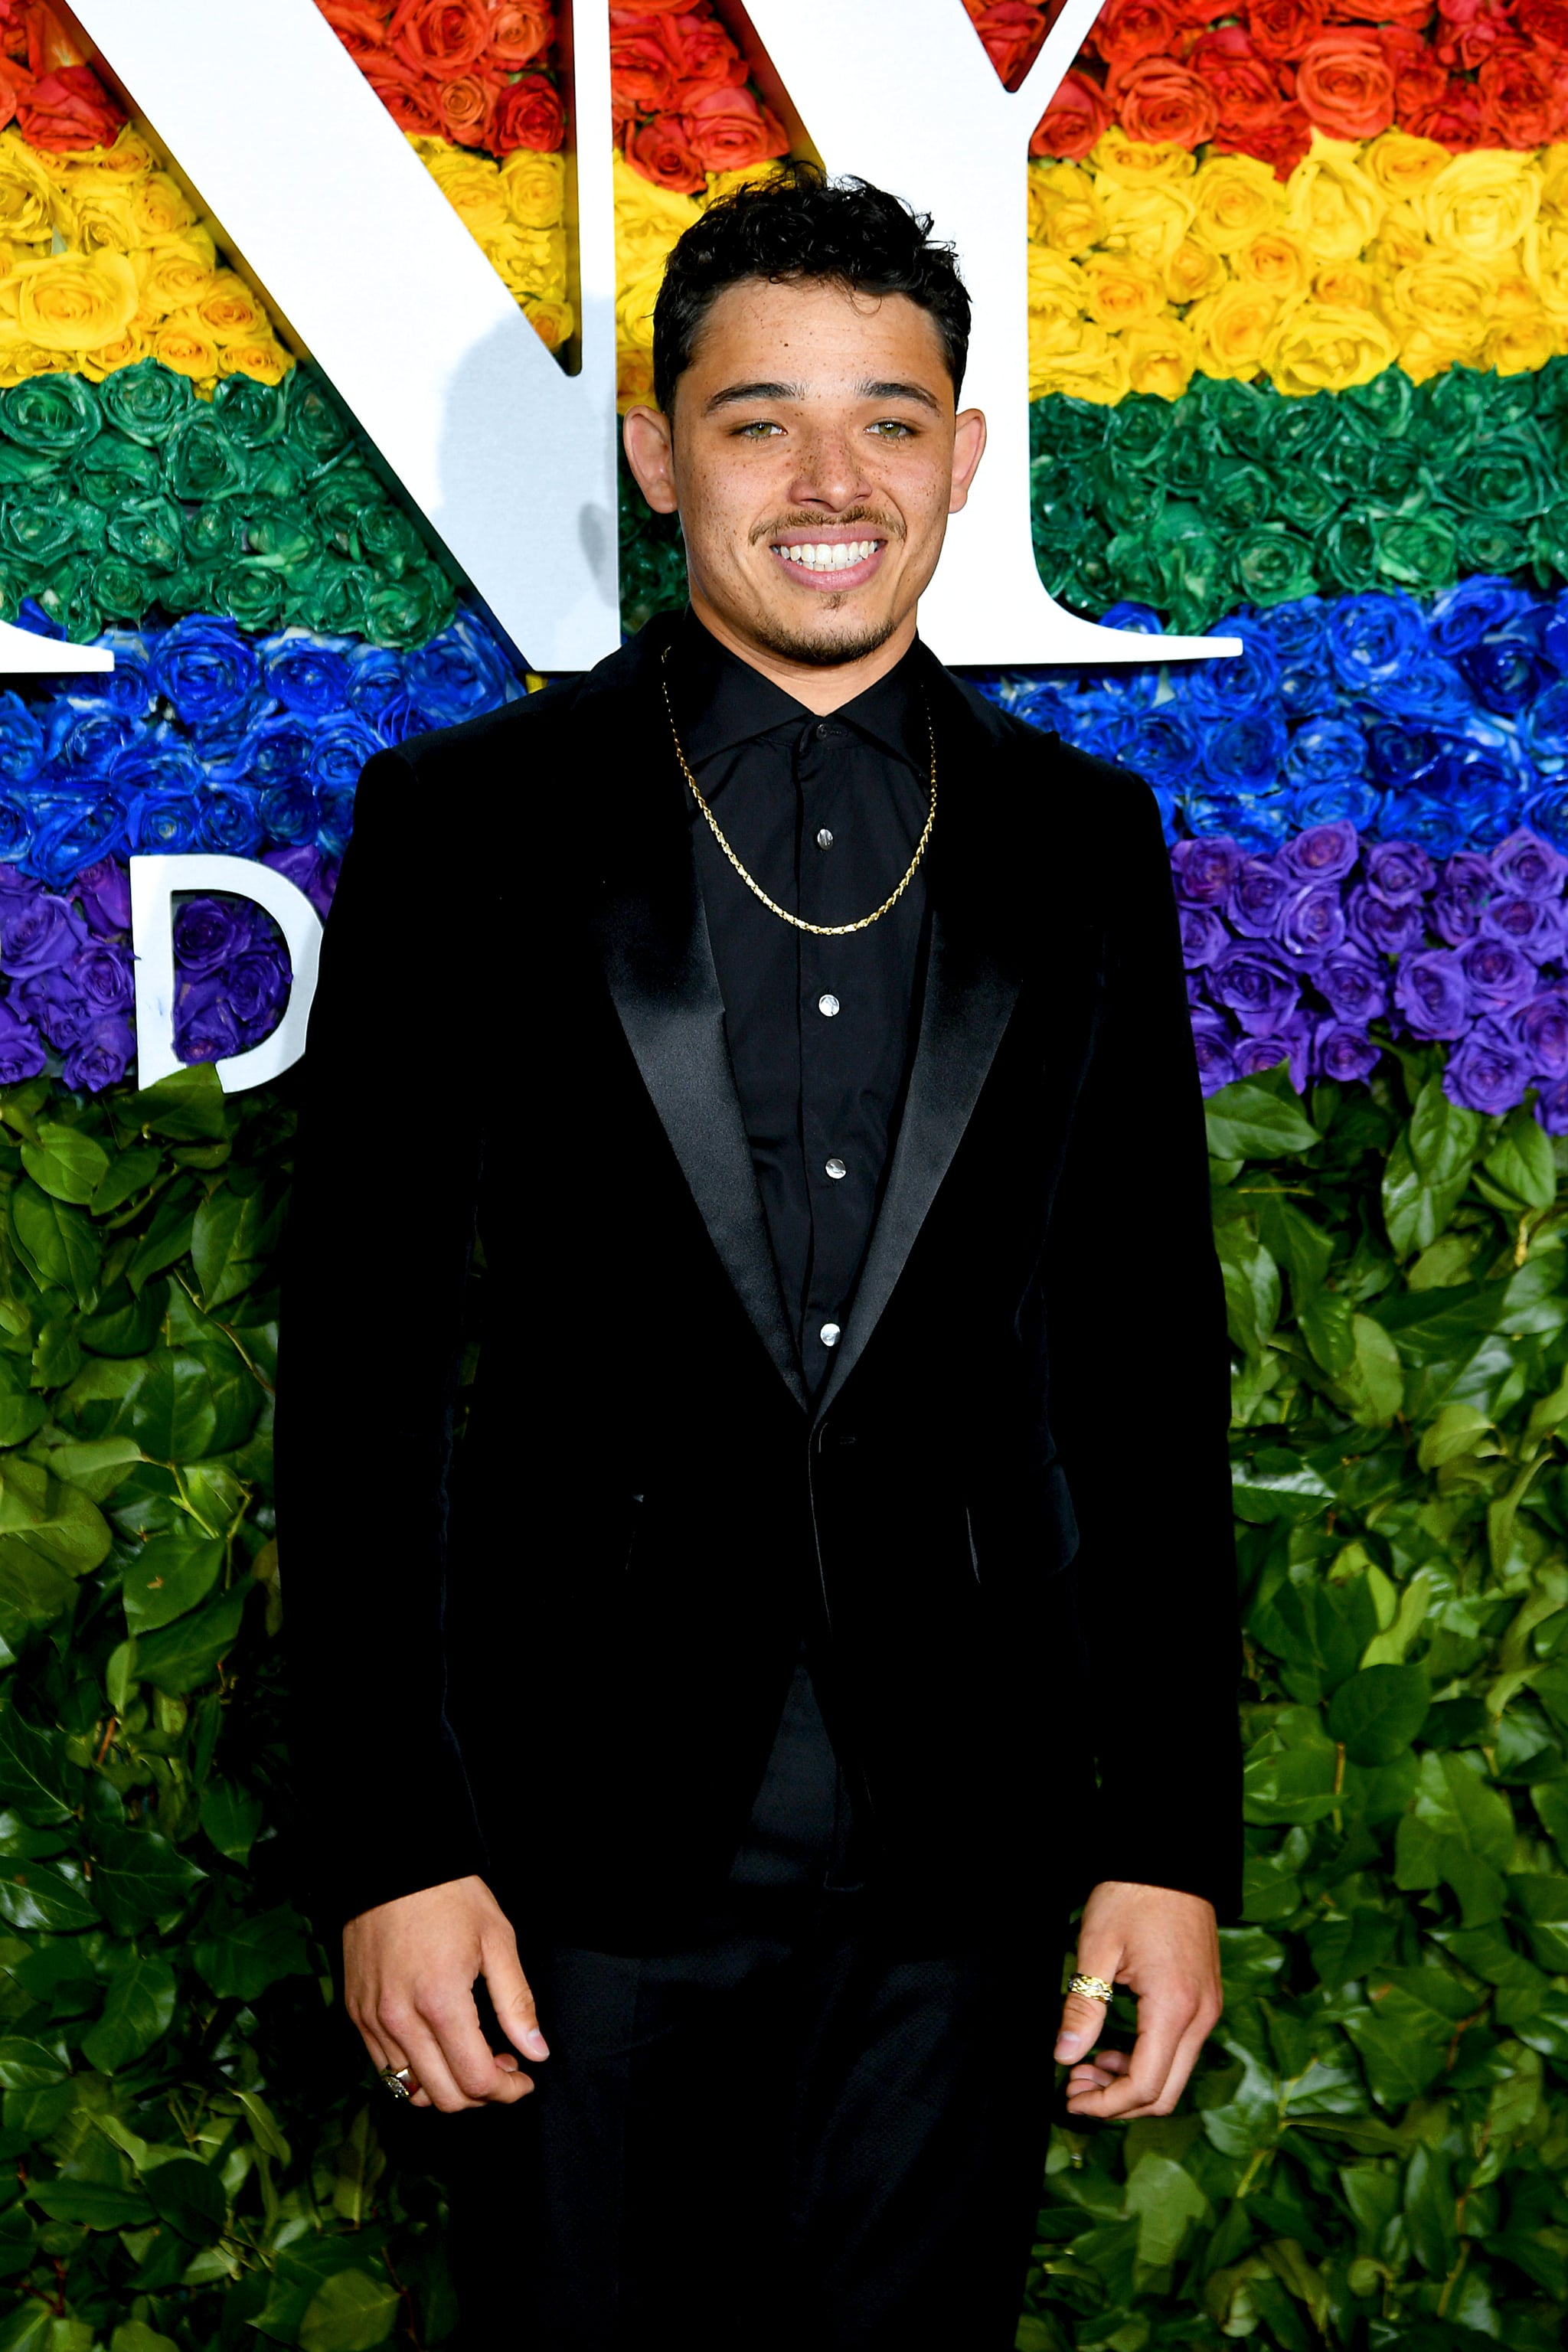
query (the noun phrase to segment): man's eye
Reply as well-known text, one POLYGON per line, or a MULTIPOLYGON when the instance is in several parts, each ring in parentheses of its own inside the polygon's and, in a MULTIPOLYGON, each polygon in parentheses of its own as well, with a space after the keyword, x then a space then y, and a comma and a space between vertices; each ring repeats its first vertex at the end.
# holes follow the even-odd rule
POLYGON ((873 434, 889 440, 903 440, 912 437, 912 428, 901 420, 886 419, 879 421, 869 428, 873 434))
POLYGON ((754 420, 738 428, 737 437, 758 439, 782 434, 784 428, 771 420, 754 420))

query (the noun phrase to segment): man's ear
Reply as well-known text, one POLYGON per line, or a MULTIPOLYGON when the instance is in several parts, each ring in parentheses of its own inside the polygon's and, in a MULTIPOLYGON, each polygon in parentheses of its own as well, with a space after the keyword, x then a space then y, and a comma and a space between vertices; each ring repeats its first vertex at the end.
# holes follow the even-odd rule
POLYGON ((628 464, 649 507, 658 514, 675 513, 678 502, 673 476, 673 447, 670 424, 661 412, 647 405, 630 408, 623 421, 623 442, 628 464))
POLYGON ((972 408, 959 413, 955 420, 952 479, 949 512, 958 512, 965 505, 969 490, 984 453, 986 442, 985 420, 982 410, 972 408))

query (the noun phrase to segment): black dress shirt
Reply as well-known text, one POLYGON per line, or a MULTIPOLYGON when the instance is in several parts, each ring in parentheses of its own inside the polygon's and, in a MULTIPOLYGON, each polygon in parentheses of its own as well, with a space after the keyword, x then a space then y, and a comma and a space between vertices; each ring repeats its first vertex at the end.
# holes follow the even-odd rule
MULTIPOLYGON (((865 931, 822 939, 785 924, 745 887, 693 805, 698 866, 738 1095, 783 1291, 812 1392, 824 1382, 847 1312, 880 1196, 910 1054, 924 929, 923 866, 895 907, 865 931)), ((929 813, 931 753, 917 647, 866 691, 823 719, 723 647, 688 613, 669 657, 670 691, 683 751, 739 860, 780 906, 823 925, 858 920, 887 898, 907 869, 929 813)))

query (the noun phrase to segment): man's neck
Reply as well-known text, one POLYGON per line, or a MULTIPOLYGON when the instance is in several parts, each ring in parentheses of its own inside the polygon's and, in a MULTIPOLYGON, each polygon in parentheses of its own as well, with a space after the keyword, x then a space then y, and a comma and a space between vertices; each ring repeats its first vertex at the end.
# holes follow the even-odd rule
POLYGON ((912 612, 885 642, 863 656, 839 664, 821 664, 794 660, 744 635, 722 617, 695 586, 689 592, 692 614, 713 638, 733 655, 818 716, 826 716, 856 698, 895 668, 915 641, 918 616, 912 612))

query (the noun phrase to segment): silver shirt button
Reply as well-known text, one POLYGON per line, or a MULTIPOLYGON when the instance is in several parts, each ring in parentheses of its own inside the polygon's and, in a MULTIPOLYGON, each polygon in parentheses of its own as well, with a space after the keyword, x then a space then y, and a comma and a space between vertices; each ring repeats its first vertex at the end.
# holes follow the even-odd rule
POLYGON ((824 827, 819 829, 816 836, 816 844, 823 850, 828 849, 833 845, 834 836, 830 829, 824 827))
POLYGON ((836 1017, 840 1010, 840 1003, 836 995, 830 992, 825 992, 817 999, 817 1008, 822 1015, 828 1018, 836 1017))
POLYGON ((841 1158, 835 1156, 829 1158, 825 1164, 825 1171, 829 1178, 837 1181, 844 1178, 847 1174, 847 1165, 841 1158))
POLYGON ((819 1335, 820 1341, 825 1347, 831 1348, 837 1344, 841 1335, 841 1328, 837 1322, 827 1321, 821 1326, 819 1335))

